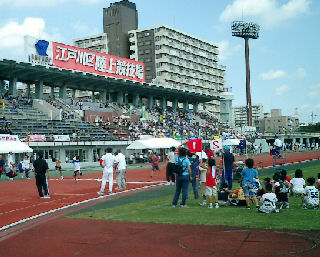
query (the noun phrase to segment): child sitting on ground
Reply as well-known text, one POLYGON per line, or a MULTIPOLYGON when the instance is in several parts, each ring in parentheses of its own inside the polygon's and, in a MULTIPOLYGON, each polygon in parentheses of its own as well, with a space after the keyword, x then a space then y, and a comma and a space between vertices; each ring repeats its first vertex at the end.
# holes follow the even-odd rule
MULTIPOLYGON (((266 193, 264 188, 261 186, 260 187, 257 192, 257 199, 261 199, 261 197, 264 196, 262 195, 266 193)), ((272 183, 271 182, 271 179, 267 177, 268 178, 264 178, 263 183, 264 187, 268 184, 272 183)))
POLYGON ((290 188, 289 184, 286 179, 286 177, 285 175, 281 175, 279 179, 279 186, 276 186, 275 189, 275 193, 278 200, 277 204, 281 210, 283 207, 288 209, 289 207, 289 194, 290 188))
POLYGON ((219 191, 218 192, 218 202, 219 206, 227 206, 229 203, 229 195, 233 193, 233 191, 228 189, 228 183, 223 183, 221 186, 219 191))
POLYGON ((272 192, 272 186, 271 184, 267 184, 266 187, 266 193, 264 194, 260 200, 260 201, 262 204, 263 205, 258 208, 258 212, 263 213, 272 213, 276 212, 276 206, 277 198, 275 194, 273 193, 272 192))
POLYGON ((206 177, 206 181, 205 186, 206 184, 206 190, 205 194, 209 201, 209 205, 208 208, 211 209, 213 208, 212 203, 212 197, 214 197, 215 201, 215 208, 219 208, 217 192, 216 183, 216 173, 215 160, 213 159, 209 159, 208 161, 208 165, 206 177))
POLYGON ((315 186, 314 187, 315 182, 315 178, 311 177, 310 176, 307 180, 307 184, 308 184, 305 188, 304 195, 303 193, 302 200, 303 204, 302 209, 306 209, 311 208, 315 209, 319 208, 319 193, 315 186))
POLYGON ((290 184, 291 182, 291 194, 302 195, 304 192, 305 180, 303 178, 303 174, 301 169, 297 169, 295 172, 295 177, 291 179, 290 184))
POLYGON ((244 194, 243 188, 242 187, 242 183, 240 183, 240 188, 236 190, 234 190, 230 196, 232 196, 229 199, 231 205, 234 206, 246 206, 246 200, 244 194))

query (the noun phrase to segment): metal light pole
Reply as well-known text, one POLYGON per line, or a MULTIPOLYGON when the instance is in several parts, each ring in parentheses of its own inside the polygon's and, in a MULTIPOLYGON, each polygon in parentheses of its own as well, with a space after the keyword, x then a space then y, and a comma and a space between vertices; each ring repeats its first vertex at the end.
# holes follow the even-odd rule
POLYGON ((245 42, 245 51, 246 73, 246 100, 247 120, 247 124, 248 126, 252 126, 252 107, 251 98, 250 79, 250 75, 249 54, 249 38, 256 39, 259 37, 259 32, 260 28, 258 24, 252 23, 248 23, 241 21, 234 21, 231 26, 232 32, 232 36, 234 36, 244 38, 245 42))

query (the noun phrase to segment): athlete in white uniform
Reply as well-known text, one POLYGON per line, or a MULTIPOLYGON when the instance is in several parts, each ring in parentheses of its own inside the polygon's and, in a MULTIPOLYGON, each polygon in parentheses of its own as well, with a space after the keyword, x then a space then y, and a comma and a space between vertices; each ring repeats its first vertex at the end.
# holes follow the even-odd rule
POLYGON ((305 187, 303 197, 302 199, 303 203, 302 209, 315 208, 319 208, 319 192, 315 186, 314 187, 315 179, 312 177, 311 177, 307 179, 307 184, 309 185, 305 187))
POLYGON ((102 156, 101 160, 102 160, 100 165, 103 169, 103 173, 101 187, 99 193, 98 191, 98 195, 104 195, 105 188, 107 180, 109 181, 109 194, 112 194, 113 180, 113 172, 115 167, 116 169, 118 162, 116 158, 112 153, 112 149, 110 148, 109 147, 106 151, 106 154, 102 156))
POLYGON ((271 184, 267 184, 266 187, 266 192, 262 197, 260 200, 260 201, 262 204, 263 205, 259 207, 258 212, 265 213, 274 213, 276 210, 276 206, 277 198, 275 194, 273 193, 272 192, 272 186, 271 184))

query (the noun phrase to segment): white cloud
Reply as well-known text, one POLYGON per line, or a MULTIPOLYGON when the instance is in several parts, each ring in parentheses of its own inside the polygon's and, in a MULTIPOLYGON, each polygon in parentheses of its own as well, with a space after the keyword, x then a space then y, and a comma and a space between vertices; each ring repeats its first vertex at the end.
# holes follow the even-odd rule
POLYGON ((300 110, 305 111, 306 110, 310 110, 310 106, 307 104, 305 104, 301 106, 300 109, 300 110))
POLYGON ((236 53, 242 48, 241 44, 235 45, 236 46, 231 46, 229 41, 228 40, 224 40, 217 43, 219 51, 219 56, 220 60, 224 60, 228 58, 236 53))
POLYGON ((311 86, 309 89, 309 91, 307 95, 308 97, 313 98, 320 97, 320 83, 314 86, 311 86))
POLYGON ((299 68, 298 69, 295 76, 296 78, 301 79, 305 77, 306 77, 307 74, 306 71, 302 68, 301 67, 299 68))
POLYGON ((90 29, 87 25, 83 23, 78 19, 73 25, 74 26, 72 26, 74 30, 80 34, 87 35, 85 36, 90 35, 94 35, 99 33, 99 32, 98 28, 92 29, 90 29))
POLYGON ((36 37, 40 37, 47 40, 53 40, 58 42, 63 41, 63 37, 57 32, 52 34, 48 34, 45 30, 45 21, 41 18, 36 18, 26 17, 22 24, 15 21, 11 21, 6 24, 0 28, 0 56, 11 59, 15 58, 19 60, 23 60, 24 48, 24 36, 28 35, 36 37))
POLYGON ((281 85, 281 86, 275 89, 275 95, 279 96, 283 95, 287 92, 289 91, 290 87, 287 85, 281 85))
POLYGON ((265 73, 260 74, 260 77, 264 80, 269 80, 282 78, 286 76, 286 72, 283 70, 271 70, 265 73))
POLYGON ((282 23, 293 19, 308 12, 310 3, 310 0, 290 0, 285 3, 281 5, 278 0, 234 0, 233 3, 228 5, 220 15, 220 21, 225 22, 230 22, 236 20, 242 20, 242 15, 244 19, 245 18, 253 19, 254 20, 264 27, 269 28, 275 27, 282 23))
POLYGON ((0 6, 4 5, 8 5, 16 7, 24 7, 41 6, 53 6, 62 3, 70 1, 68 0, 0 0, 0 6))
POLYGON ((315 106, 316 109, 320 109, 320 104, 318 104, 316 105, 315 106))

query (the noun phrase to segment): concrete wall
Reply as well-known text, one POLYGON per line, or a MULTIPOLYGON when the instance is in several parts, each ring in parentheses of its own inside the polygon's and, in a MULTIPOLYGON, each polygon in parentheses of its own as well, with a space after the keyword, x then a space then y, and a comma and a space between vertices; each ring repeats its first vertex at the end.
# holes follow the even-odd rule
POLYGON ((34 108, 40 111, 45 114, 52 120, 60 120, 62 119, 61 115, 61 111, 58 109, 54 107, 45 101, 40 99, 34 99, 33 102, 33 108, 34 108))

